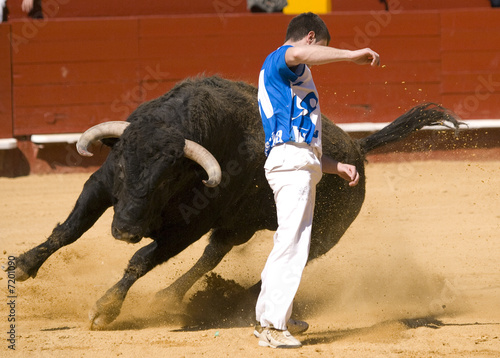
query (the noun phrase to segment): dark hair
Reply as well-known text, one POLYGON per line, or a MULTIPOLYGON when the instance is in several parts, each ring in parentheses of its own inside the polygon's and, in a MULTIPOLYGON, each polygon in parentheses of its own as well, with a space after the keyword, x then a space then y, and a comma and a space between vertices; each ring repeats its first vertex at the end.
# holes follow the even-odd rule
POLYGON ((327 27, 323 20, 317 15, 308 11, 307 13, 303 13, 293 18, 290 22, 287 29, 286 35, 285 42, 289 40, 297 41, 305 37, 310 31, 314 31, 316 36, 316 41, 326 40, 328 44, 331 38, 327 27))

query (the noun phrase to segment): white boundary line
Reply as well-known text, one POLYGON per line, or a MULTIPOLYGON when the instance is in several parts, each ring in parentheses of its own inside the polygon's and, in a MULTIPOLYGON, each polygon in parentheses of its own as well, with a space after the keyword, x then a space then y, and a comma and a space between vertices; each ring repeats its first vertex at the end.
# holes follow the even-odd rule
MULTIPOLYGON (((364 123, 338 123, 337 125, 342 129, 347 132, 374 132, 379 130, 390 124, 389 122, 381 123, 376 123, 366 122, 364 123)), ((494 119, 483 119, 479 120, 466 120, 460 121, 468 125, 465 127, 461 127, 461 129, 477 129, 496 128, 500 128, 500 120, 494 119)), ((430 126, 422 128, 422 130, 447 130, 451 128, 443 126, 438 125, 436 126, 430 126)))
MULTIPOLYGON (((69 133, 65 134, 32 134, 30 140, 35 144, 44 145, 42 144, 57 143, 76 143, 82 134, 83 133, 69 133)), ((389 124, 389 122, 380 123, 368 122, 363 123, 336 123, 340 128, 347 132, 375 132, 383 128, 389 124)), ((461 129, 475 129, 500 128, 500 119, 478 119, 476 120, 465 120, 463 121, 467 126, 461 129)), ((5 150, 17 148, 17 139, 13 138, 7 138, 3 139, 0 139, 0 150, 5 150)), ((423 130, 449 130, 450 128, 443 126, 431 126, 423 128, 423 130)))
POLYGON ((0 139, 0 150, 6 150, 13 149, 17 148, 17 140, 14 138, 6 138, 4 139, 0 139))
POLYGON ((82 134, 83 133, 69 133, 65 134, 37 134, 31 135, 31 141, 35 144, 39 144, 60 143, 70 143, 68 144, 76 143, 82 134))

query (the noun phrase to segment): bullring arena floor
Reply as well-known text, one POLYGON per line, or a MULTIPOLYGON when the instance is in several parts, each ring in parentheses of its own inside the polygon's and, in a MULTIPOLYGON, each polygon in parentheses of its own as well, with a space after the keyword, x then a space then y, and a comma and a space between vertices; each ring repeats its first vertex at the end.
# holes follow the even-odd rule
MULTIPOLYGON (((6 273, 1 276, 0 355, 4 357, 238 357, 437 357, 500 357, 500 190, 500 160, 467 160, 450 161, 430 160, 421 161, 373 162, 367 166, 367 197, 361 213, 338 245, 330 253, 308 266, 297 298, 296 312, 310 323, 310 330, 300 338, 305 346, 299 350, 282 351, 258 347, 252 328, 241 320, 228 320, 222 325, 205 326, 188 318, 191 312, 174 312, 161 318, 148 308, 154 293, 172 282, 195 262, 207 242, 203 239, 174 259, 151 272, 133 286, 117 321, 107 331, 88 331, 87 314, 92 305, 118 279, 133 253, 148 240, 132 246, 115 240, 110 235, 111 211, 107 212, 80 240, 54 254, 40 270, 36 279, 15 283, 15 309, 16 355, 8 353, 9 312, 6 273)), ((54 174, 0 179, 0 236, 3 258, 20 253, 42 242, 56 224, 66 218, 89 174, 54 174)), ((218 275, 247 287, 257 280, 271 246, 272 232, 261 232, 246 245, 236 248, 216 269, 218 275)), ((218 303, 207 300, 205 309, 209 311, 218 303)), ((205 289, 201 282, 189 294, 205 289)))

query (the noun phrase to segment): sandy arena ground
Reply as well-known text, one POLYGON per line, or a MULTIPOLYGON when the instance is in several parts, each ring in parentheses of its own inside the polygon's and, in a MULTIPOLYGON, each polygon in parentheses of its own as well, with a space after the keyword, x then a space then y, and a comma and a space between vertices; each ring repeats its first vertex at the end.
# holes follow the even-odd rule
MULTIPOLYGON (((99 297, 120 278, 129 259, 147 240, 133 246, 113 239, 110 234, 112 212, 108 211, 79 241, 58 251, 41 268, 36 279, 15 283, 15 353, 9 350, 9 299, 7 274, 1 273, 0 356, 35 357, 326 357, 500 357, 500 161, 431 161, 375 163, 367 165, 367 195, 363 210, 336 248, 307 267, 296 301, 296 314, 310 323, 310 330, 299 338, 305 343, 302 349, 285 351, 258 347, 250 326, 244 320, 226 321, 208 327, 179 312, 160 317, 149 309, 155 292, 167 286, 189 268, 200 255, 206 243, 204 238, 174 259, 150 272, 132 287, 117 321, 104 331, 89 331, 87 319, 88 311, 99 297)), ((10 255, 16 255, 42 242, 51 232, 56 223, 65 221, 89 174, 58 174, 47 176, 32 176, 13 179, 0 178, 0 242, 3 262, 10 255)), ((271 246, 272 232, 261 232, 248 243, 234 249, 216 269, 218 275, 247 287, 256 282, 271 246)), ((191 296, 205 287, 202 281, 189 292, 191 296)), ((205 312, 211 311, 218 302, 206 301, 205 312)))

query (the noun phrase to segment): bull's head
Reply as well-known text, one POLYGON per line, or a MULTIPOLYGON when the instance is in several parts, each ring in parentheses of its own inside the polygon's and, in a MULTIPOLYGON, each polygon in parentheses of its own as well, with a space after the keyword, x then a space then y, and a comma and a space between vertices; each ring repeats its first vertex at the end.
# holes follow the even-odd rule
MULTIPOLYGON (((167 164, 168 160, 154 160, 150 163, 143 163, 138 160, 130 160, 121 154, 116 164, 113 193, 117 200, 115 204, 115 213, 112 226, 112 233, 115 238, 129 242, 138 242, 143 237, 148 214, 148 208, 151 197, 155 195, 154 190, 158 187, 169 168, 167 164)), ((209 151, 197 143, 190 140, 184 139, 183 155, 199 164, 208 173, 208 179, 202 181, 207 187, 216 187, 221 182, 221 169, 217 161, 209 151)), ((92 154, 87 147, 93 142, 107 138, 119 138, 130 124, 129 122, 117 121, 112 121, 99 124, 89 129, 82 135, 77 143, 77 151, 84 156, 92 156, 92 154)), ((156 153, 151 157, 158 157, 161 153, 156 153)))

